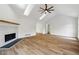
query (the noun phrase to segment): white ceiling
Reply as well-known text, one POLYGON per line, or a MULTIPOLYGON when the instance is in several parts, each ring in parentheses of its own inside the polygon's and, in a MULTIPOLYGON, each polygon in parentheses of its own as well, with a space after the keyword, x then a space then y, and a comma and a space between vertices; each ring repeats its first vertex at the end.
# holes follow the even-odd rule
MULTIPOLYGON (((79 4, 52 4, 54 7, 55 11, 51 12, 53 13, 47 15, 44 19, 46 19, 52 17, 53 17, 57 14, 62 14, 68 16, 74 17, 78 17, 79 15, 79 4)), ((35 4, 34 7, 29 15, 30 16, 25 16, 24 13, 25 10, 27 6, 27 4, 9 4, 9 5, 16 14, 21 17, 23 17, 27 18, 25 17, 29 18, 34 19, 38 19, 39 20, 41 16, 40 11, 40 6, 44 7, 43 3, 42 5, 38 4, 35 4)), ((49 6, 51 6, 50 4, 49 6)))

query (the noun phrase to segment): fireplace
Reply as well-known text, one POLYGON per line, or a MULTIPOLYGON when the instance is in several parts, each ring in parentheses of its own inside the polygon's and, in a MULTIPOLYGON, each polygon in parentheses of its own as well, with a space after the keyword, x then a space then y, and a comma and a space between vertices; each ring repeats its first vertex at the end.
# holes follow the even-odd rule
POLYGON ((5 37, 5 42, 9 41, 16 38, 16 33, 12 33, 10 34, 6 34, 5 37))

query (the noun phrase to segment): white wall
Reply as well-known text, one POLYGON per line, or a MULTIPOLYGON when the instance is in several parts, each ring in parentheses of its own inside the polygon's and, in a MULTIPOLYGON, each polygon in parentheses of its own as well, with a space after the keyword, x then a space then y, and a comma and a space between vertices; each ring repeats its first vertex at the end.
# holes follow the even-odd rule
POLYGON ((50 25, 50 33, 54 35, 58 35, 72 37, 77 37, 77 18, 63 15, 59 14, 54 17, 51 17, 51 19, 48 19, 47 23, 51 24, 50 25))
POLYGON ((78 40, 79 38, 79 16, 78 18, 78 40))
POLYGON ((36 32, 39 33, 47 34, 48 32, 48 24, 45 24, 45 22, 40 22, 40 21, 36 23, 36 32))
POLYGON ((8 5, 9 4, 0 4, 0 19, 5 19, 14 21, 18 18, 17 17, 16 15, 8 5))
POLYGON ((43 23, 39 21, 39 22, 36 23, 36 32, 39 33, 43 33, 44 31, 43 32, 44 27, 45 27, 43 23))
POLYGON ((32 19, 24 18, 20 18, 18 21, 20 24, 18 29, 19 37, 20 38, 28 36, 35 35, 36 31, 36 21, 32 19), (33 21, 32 22, 32 20, 33 20, 33 21))

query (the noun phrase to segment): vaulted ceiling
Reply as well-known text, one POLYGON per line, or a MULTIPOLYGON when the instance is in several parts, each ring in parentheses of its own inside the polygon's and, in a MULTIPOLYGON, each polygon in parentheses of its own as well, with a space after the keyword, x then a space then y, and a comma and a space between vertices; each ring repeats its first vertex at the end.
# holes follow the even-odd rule
MULTIPOLYGON (((73 17, 78 17, 79 15, 79 4, 51 4, 49 5, 48 3, 48 7, 49 6, 53 5, 55 10, 50 14, 49 14, 44 17, 44 19, 48 19, 55 16, 55 15, 60 14, 73 17)), ((26 4, 9 4, 9 5, 16 14, 20 17, 28 18, 35 19, 39 20, 42 15, 41 13, 40 15, 40 6, 44 7, 44 5, 42 4, 37 4, 33 5, 32 11, 31 9, 29 16, 28 14, 28 16, 24 15, 25 9, 29 6, 26 4)))

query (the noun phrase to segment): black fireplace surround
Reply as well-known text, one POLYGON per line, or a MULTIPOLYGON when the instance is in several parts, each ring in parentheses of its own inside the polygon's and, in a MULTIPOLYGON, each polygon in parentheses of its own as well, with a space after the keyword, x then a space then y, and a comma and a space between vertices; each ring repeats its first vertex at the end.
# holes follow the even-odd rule
POLYGON ((9 41, 15 38, 16 38, 16 33, 12 33, 10 34, 6 34, 5 37, 5 42, 9 41))

